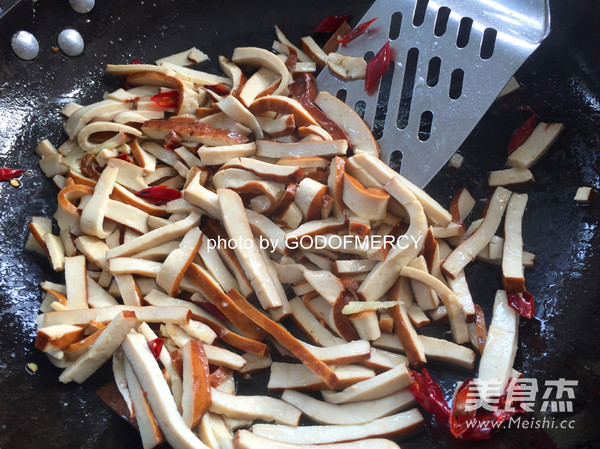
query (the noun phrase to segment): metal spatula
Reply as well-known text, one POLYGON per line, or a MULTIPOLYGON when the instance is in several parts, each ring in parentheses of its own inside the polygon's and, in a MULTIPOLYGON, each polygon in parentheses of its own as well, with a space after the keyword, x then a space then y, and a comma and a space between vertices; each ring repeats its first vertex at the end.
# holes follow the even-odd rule
POLYGON ((370 58, 390 39, 393 52, 393 62, 383 78, 377 93, 370 95, 364 92, 364 80, 344 82, 332 76, 327 69, 317 77, 319 89, 335 94, 358 112, 371 127, 381 147, 381 158, 389 164, 394 152, 401 152, 400 173, 423 188, 456 151, 478 122, 514 73, 550 32, 550 16, 548 0, 377 0, 358 23, 378 17, 371 27, 375 29, 360 36, 338 51, 343 54, 370 58))

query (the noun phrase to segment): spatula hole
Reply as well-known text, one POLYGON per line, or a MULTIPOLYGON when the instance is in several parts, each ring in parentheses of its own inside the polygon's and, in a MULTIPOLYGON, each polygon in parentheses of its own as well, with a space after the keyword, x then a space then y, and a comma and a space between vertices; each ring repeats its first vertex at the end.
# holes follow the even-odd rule
POLYGON ((420 125, 419 130, 418 137, 420 141, 426 141, 430 138, 431 134, 433 118, 433 113, 430 111, 424 111, 421 115, 420 125))
POLYGON ((480 49, 480 57, 485 60, 490 58, 493 54, 494 50, 497 33, 496 29, 490 28, 486 28, 483 34, 482 41, 480 49))
POLYGON ((391 21, 389 35, 390 40, 394 40, 398 38, 400 31, 401 24, 402 20, 402 13, 398 12, 395 12, 392 16, 391 21))
POLYGON ((354 107, 355 112, 363 119, 364 117, 366 105, 366 102, 362 100, 361 100, 357 102, 354 107))
POLYGON ((429 87, 433 87, 438 84, 441 64, 441 59, 438 57, 433 57, 429 62, 427 77, 427 84, 429 87))
POLYGON ((404 129, 408 124, 413 91, 419 52, 418 48, 411 48, 408 52, 406 60, 405 70, 401 98, 397 120, 397 127, 400 129, 404 129))
POLYGON ((428 0, 417 0, 415 7, 413 18, 413 25, 416 27, 420 26, 424 21, 427 8, 428 4, 428 0))
POLYGON ((458 48, 463 48, 467 46, 469 39, 473 23, 472 19, 468 17, 463 17, 460 22, 458 31, 456 44, 458 48))
POLYGON ((450 8, 446 7, 441 7, 438 11, 435 24, 434 31, 434 35, 438 37, 443 36, 446 31, 449 17, 451 12, 450 8))
POLYGON ((397 172, 399 172, 402 164, 402 160, 403 156, 402 152, 399 150, 397 150, 391 153, 389 165, 390 167, 391 168, 397 172))
POLYGON ((336 97, 344 103, 347 97, 347 90, 345 89, 339 89, 336 94, 336 97))
POLYGON ((461 96, 462 92, 464 76, 464 72, 461 68, 457 68, 452 72, 451 76, 449 92, 449 97, 452 99, 457 99, 461 96))
POLYGON ((363 59, 367 62, 368 62, 374 57, 374 53, 373 51, 369 51, 364 54, 363 59))

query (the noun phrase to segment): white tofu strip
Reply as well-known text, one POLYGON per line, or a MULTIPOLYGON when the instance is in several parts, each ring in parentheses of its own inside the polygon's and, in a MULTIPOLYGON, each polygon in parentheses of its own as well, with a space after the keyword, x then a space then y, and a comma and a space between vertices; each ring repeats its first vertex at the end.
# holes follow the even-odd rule
POLYGON ((187 449, 198 448, 207 448, 185 424, 159 366, 151 352, 143 335, 139 334, 130 334, 125 337, 123 348, 128 359, 144 391, 147 392, 146 397, 158 424, 167 442, 175 448, 187 449))
POLYGON ((234 276, 230 273, 223 261, 219 255, 218 251, 211 250, 209 247, 209 238, 203 238, 198 252, 206 268, 219 284, 226 293, 233 288, 239 291, 240 287, 234 276))
POLYGON ((176 307, 189 309, 194 319, 204 319, 216 323, 219 327, 227 328, 226 324, 212 315, 201 307, 192 302, 176 298, 173 298, 153 288, 144 298, 147 303, 154 306, 165 307, 176 307))
POLYGON ((475 310, 473 301, 464 271, 462 271, 453 279, 448 279, 448 284, 451 289, 457 298, 459 302, 467 321, 471 321, 475 313, 475 310))
POLYGON ((280 425, 264 424, 254 424, 251 429, 252 433, 274 440, 298 444, 320 444, 349 441, 380 436, 397 436, 411 433, 422 427, 423 419, 421 414, 416 408, 408 411, 377 419, 365 424, 342 426, 306 426, 292 427, 280 425))
POLYGON ((401 275, 416 280, 433 289, 437 295, 441 298, 444 305, 447 309, 454 341, 459 344, 469 341, 468 330, 466 324, 466 316, 457 297, 443 282, 431 275, 425 272, 406 265, 401 271, 401 275))
POLYGON ((148 277, 156 278, 162 266, 162 263, 144 259, 140 259, 133 257, 117 257, 109 260, 109 271, 115 275, 120 274, 135 274, 148 277))
POLYGON ((130 393, 127 382, 126 375, 125 361, 124 354, 121 348, 119 348, 113 353, 112 360, 112 367, 115 383, 128 408, 131 417, 135 417, 135 414, 130 393))
POLYGON ((502 276, 504 289, 508 292, 525 292, 525 283, 523 262, 523 248, 522 225, 523 218, 527 204, 528 198, 528 194, 515 194, 512 195, 507 207, 504 228, 504 242, 502 256, 502 276))
POLYGON ((236 434, 234 444, 235 449, 328 449, 399 449, 398 445, 392 441, 381 438, 372 438, 346 443, 318 444, 302 444, 286 443, 282 441, 277 441, 254 434, 247 430, 239 430, 236 434))
POLYGON ((118 286, 121 296, 124 305, 131 306, 141 306, 141 294, 137 286, 133 275, 129 274, 115 274, 114 276, 118 286))
POLYGON ((250 157, 256 154, 256 142, 250 142, 252 143, 230 145, 228 146, 216 146, 212 147, 204 146, 198 150, 198 155, 204 165, 211 166, 223 164, 234 158, 241 157, 250 157))
POLYGON ((523 169, 528 169, 541 158, 557 138, 564 128, 564 125, 560 123, 548 123, 540 122, 533 131, 524 143, 513 152, 510 155, 507 160, 507 165, 511 167, 517 167, 523 169))
POLYGON ((234 251, 262 306, 266 310, 283 306, 285 298, 280 297, 280 291, 276 284, 280 281, 273 278, 262 256, 250 227, 242 200, 238 194, 228 189, 219 189, 217 192, 219 201, 223 214, 223 222, 230 238, 239 242, 234 251))
POLYGON ((368 341, 364 340, 356 340, 350 342, 328 347, 318 347, 302 342, 303 345, 314 355, 320 360, 326 363, 331 364, 341 365, 359 362, 369 358, 371 349, 368 341))
POLYGON ((285 233, 279 226, 267 217, 252 210, 246 208, 246 213, 251 229, 255 235, 260 235, 270 243, 275 250, 282 254, 285 252, 285 241, 286 243, 285 233))
POLYGON ((38 329, 35 343, 35 347, 41 351, 52 350, 58 350, 63 349, 75 342, 83 338, 83 330, 81 327, 72 325, 53 325, 38 329))
POLYGON ((213 388, 211 393, 212 399, 212 403, 210 407, 211 412, 242 419, 261 419, 265 421, 274 421, 278 423, 293 426, 297 426, 299 422, 302 412, 292 405, 281 400, 266 396, 246 396, 229 394, 221 392, 213 388))
MULTIPOLYGON (((271 366, 271 371, 267 389, 289 389, 318 390, 327 388, 324 382, 313 372, 303 364, 291 363, 273 362, 271 366)), ((337 376, 342 387, 351 385, 357 382, 372 378, 375 374, 374 370, 357 365, 345 365, 337 366, 331 365, 330 367, 337 376)))
MULTIPOLYGON (((213 342, 216 338, 216 334, 206 325, 198 332, 193 333, 197 335, 192 335, 178 325, 171 323, 167 323, 161 326, 161 333, 165 336, 170 338, 174 344, 181 348, 182 348, 190 341, 196 339, 209 344, 213 342)), ((190 321, 191 324, 194 321, 190 321)))
POLYGON ((90 277, 88 275, 87 279, 88 293, 88 305, 93 308, 105 307, 109 306, 118 305, 118 303, 116 299, 90 277))
MULTIPOLYGON (((414 299, 419 306, 423 311, 434 310, 439 306, 439 302, 438 295, 428 286, 416 280, 411 279, 410 282, 414 296, 414 299)), ((426 262, 424 256, 419 256, 409 263, 408 266, 419 270, 429 274, 426 262)))
MULTIPOLYGON (((169 378, 170 388, 179 411, 181 409, 183 390, 182 378, 179 373, 179 372, 174 365, 169 352, 164 345, 159 355, 159 359, 165 369, 166 373, 165 378, 169 378)), ((138 332, 143 335, 147 342, 150 342, 154 340, 158 337, 146 322, 142 322, 138 328, 138 332)))
POLYGON ((339 392, 333 391, 322 391, 323 398, 328 402, 333 404, 354 403, 354 402, 371 400, 380 398, 396 392, 412 383, 412 379, 405 364, 396 367, 369 379, 357 383, 339 392))
POLYGON ((192 227, 185 235, 181 241, 178 249, 169 254, 163 263, 156 277, 157 284, 171 296, 175 296, 179 291, 179 285, 187 269, 196 255, 200 246, 203 236, 202 231, 197 227, 192 227))
POLYGON ((190 203, 202 209, 211 217, 221 220, 221 209, 218 200, 217 194, 214 192, 201 185, 200 180, 201 173, 197 172, 183 191, 182 194, 184 199, 190 203))
MULTIPOLYGON (((421 204, 425 213, 429 219, 441 226, 448 226, 452 220, 451 214, 436 201, 424 191, 415 185, 388 166, 378 158, 364 153, 360 153, 350 158, 348 162, 352 161, 357 165, 363 168, 369 175, 383 186, 392 179, 396 179, 403 185, 411 191, 421 204)), ((361 181, 366 188, 368 186, 361 181)))
POLYGON ((185 324, 188 323, 191 315, 189 309, 182 307, 162 307, 148 306, 138 307, 119 305, 113 306, 90 309, 66 310, 62 311, 50 312, 39 315, 43 327, 59 324, 86 325, 92 320, 103 322, 105 323, 111 321, 120 313, 124 311, 134 311, 139 321, 151 322, 185 324))
POLYGON ((128 388, 133 406, 135 419, 137 424, 144 449, 151 449, 165 441, 160 430, 141 386, 129 361, 125 359, 124 365, 128 388))
POLYGON ((234 449, 233 442, 233 433, 228 429, 223 416, 213 413, 208 412, 204 414, 198 427, 198 433, 201 440, 212 449, 234 449))
POLYGON ((489 187, 505 186, 510 185, 519 185, 528 183, 534 181, 533 174, 528 169, 514 168, 501 170, 489 172, 488 183, 489 187))
POLYGON ((324 141, 307 141, 291 143, 263 140, 256 141, 257 148, 256 155, 271 158, 277 159, 290 156, 300 157, 311 156, 322 156, 345 155, 348 147, 347 141, 343 139, 338 140, 324 141))
POLYGON ((485 345, 479 366, 478 381, 487 382, 495 387, 482 392, 482 400, 490 399, 488 395, 496 393, 496 387, 500 387, 499 391, 503 392, 506 388, 513 366, 518 344, 518 328, 519 320, 517 312, 509 306, 506 291, 498 290, 495 296, 492 321, 489 327, 485 345))
POLYGON ((54 271, 61 271, 64 269, 65 255, 65 249, 62 241, 60 237, 52 234, 53 233, 46 233, 43 237, 43 241, 45 245, 48 255, 48 257, 54 271))
POLYGON ((287 91, 287 87, 292 81, 291 75, 282 61, 274 54, 264 49, 253 47, 239 47, 234 50, 231 60, 235 63, 242 65, 247 65, 263 67, 277 73, 281 77, 281 81, 279 85, 272 94, 274 95, 280 95, 287 91))
POLYGON ((119 347, 127 334, 132 329, 136 322, 136 314, 131 311, 123 311, 118 314, 104 330, 95 342, 92 343, 87 352, 80 357, 61 373, 59 380, 64 383, 73 382, 81 383, 91 376, 100 366, 106 362, 119 347))
POLYGON ((108 250, 106 255, 107 259, 118 257, 129 256, 148 249, 173 240, 185 234, 188 230, 197 225, 200 219, 200 214, 192 213, 184 219, 151 231, 145 234, 140 236, 129 242, 108 250))
POLYGON ((297 326, 303 331, 305 335, 311 339, 314 343, 324 347, 336 346, 344 343, 344 340, 334 335, 322 325, 319 321, 305 306, 300 298, 297 297, 288 302, 292 309, 292 317, 297 326))
POLYGON ((334 273, 341 274, 345 274, 368 273, 377 263, 377 261, 365 259, 355 259, 353 260, 339 260, 332 262, 332 268, 334 273))
POLYGON ((255 139, 263 139, 264 135, 262 130, 256 118, 238 99, 231 95, 228 96, 214 104, 233 120, 251 129, 254 135, 255 139))
POLYGON ((86 309, 89 307, 88 302, 88 294, 86 268, 86 260, 85 256, 81 255, 79 256, 69 257, 65 258, 65 273, 66 295, 67 300, 66 305, 67 309, 71 310, 82 309, 86 309))
POLYGON ((104 217, 124 225, 129 228, 141 233, 149 232, 148 221, 149 214, 133 206, 117 201, 111 200, 109 199, 107 208, 104 217))
POLYGON ((419 367, 427 362, 423 345, 408 315, 407 309, 404 304, 400 303, 390 310, 390 314, 394 322, 394 328, 398 337, 402 343, 409 363, 414 367, 419 367))
MULTIPOLYGON (((476 356, 474 351, 466 347, 446 340, 420 335, 419 337, 423 346, 425 354, 428 360, 442 362, 470 369, 474 369, 476 356)), ((389 334, 383 334, 380 338, 374 341, 373 345, 379 348, 384 348, 393 351, 397 351, 404 352, 401 341, 395 335, 389 334)))
POLYGON ((388 370, 402 364, 407 364, 408 360, 405 356, 392 352, 372 347, 370 357, 361 363, 361 365, 378 371, 379 372, 388 370))
POLYGON ((246 353, 241 356, 246 360, 245 365, 239 370, 239 374, 248 374, 269 368, 272 364, 272 360, 270 356, 263 357, 250 353, 246 353))
POLYGON ((318 271, 304 270, 304 277, 306 280, 320 296, 324 298, 332 307, 345 290, 345 288, 341 281, 334 275, 331 272, 323 270, 318 271))
POLYGON ((414 397, 409 389, 404 389, 388 396, 378 399, 348 404, 335 405, 330 403, 318 400, 306 394, 293 390, 285 390, 282 395, 281 399, 293 405, 299 409, 312 420, 321 424, 344 425, 351 425, 367 423, 375 419, 395 413, 415 403, 414 397))
MULTIPOLYGON (((421 204, 412 192, 401 182, 399 177, 392 177, 384 187, 398 202, 403 205, 410 217, 410 225, 405 234, 405 245, 394 246, 390 251, 385 261, 381 262, 371 271, 358 290, 359 297, 367 301, 378 301, 394 283, 403 266, 411 262, 421 251, 427 231, 427 219, 421 204)), ((371 158, 365 155, 357 155, 371 158)))
POLYGON ((80 252, 87 258, 87 260, 92 262, 99 266, 103 270, 108 270, 108 264, 106 258, 106 252, 108 249, 108 245, 102 240, 96 237, 85 235, 77 237, 74 242, 77 249, 80 252))
POLYGON ((119 170, 118 168, 107 166, 102 173, 95 186, 93 195, 86 204, 81 213, 80 224, 81 230, 86 234, 95 236, 102 239, 107 237, 111 232, 104 229, 103 224, 107 207, 108 207, 109 197, 112 192, 116 182, 119 170))
POLYGON ((510 191, 502 187, 497 187, 491 197, 488 204, 483 221, 473 234, 457 246, 454 250, 445 260, 442 266, 443 273, 451 278, 455 278, 477 255, 490 241, 498 228, 511 195, 510 191))

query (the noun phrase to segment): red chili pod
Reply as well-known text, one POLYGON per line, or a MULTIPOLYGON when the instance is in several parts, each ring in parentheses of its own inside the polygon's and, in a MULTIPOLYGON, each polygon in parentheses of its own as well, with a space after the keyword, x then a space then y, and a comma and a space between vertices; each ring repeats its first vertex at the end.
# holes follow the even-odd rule
POLYGON ((536 126, 538 118, 539 118, 532 108, 527 106, 522 106, 518 109, 530 112, 531 116, 518 128, 511 134, 510 140, 507 149, 509 155, 513 152, 527 140, 532 133, 536 126))
POLYGON ((0 181, 7 181, 15 178, 21 175, 24 171, 23 169, 1 168, 0 169, 0 181))
POLYGON ((178 190, 169 188, 165 186, 160 185, 147 188, 139 191, 135 193, 135 195, 157 205, 163 205, 175 199, 181 198, 181 192, 178 190))
POLYGON ((511 307, 521 316, 529 319, 533 317, 534 313, 534 297, 527 290, 521 294, 516 292, 508 293, 508 302, 511 307))
POLYGON ((337 40, 338 43, 342 44, 342 46, 346 46, 346 44, 353 40, 364 33, 367 29, 378 17, 376 17, 371 20, 363 23, 354 28, 351 32, 337 40))
POLYGON ((160 93, 155 95, 151 97, 151 100, 158 104, 160 106, 170 108, 176 106, 179 98, 179 91, 175 90, 173 91, 169 91, 160 93))
POLYGON ((417 402, 427 411, 433 414, 438 421, 443 424, 447 424, 450 416, 450 409, 445 399, 441 388, 430 376, 427 370, 423 369, 421 373, 411 370, 410 372, 413 382, 409 387, 417 402))
POLYGON ((148 342, 148 346, 155 359, 158 360, 161 352, 164 345, 164 339, 160 338, 156 338, 148 342))
POLYGON ((223 84, 216 84, 214 85, 203 85, 204 89, 207 89, 212 91, 221 96, 229 94, 230 90, 229 86, 227 86, 223 84))
POLYGON ((139 65, 143 64, 140 59, 136 58, 135 58, 129 63, 131 64, 135 64, 139 65))
POLYGON ((372 95, 377 88, 382 77, 388 70, 391 59, 391 54, 390 43, 389 40, 367 64, 365 79, 365 91, 372 95))
POLYGON ((348 15, 332 16, 328 16, 324 18, 312 29, 311 33, 334 33, 339 27, 343 23, 351 19, 353 15, 346 14, 348 15))

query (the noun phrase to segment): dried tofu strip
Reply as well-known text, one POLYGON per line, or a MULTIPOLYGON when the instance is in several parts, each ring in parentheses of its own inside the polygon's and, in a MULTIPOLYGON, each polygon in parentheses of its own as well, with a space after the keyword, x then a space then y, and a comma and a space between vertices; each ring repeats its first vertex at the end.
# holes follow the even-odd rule
POLYGON ((255 155, 257 149, 255 141, 250 143, 230 145, 226 146, 203 146, 198 151, 198 155, 204 165, 212 166, 224 164, 232 159, 244 157, 250 157, 255 155))
POLYGON ((359 382, 339 392, 327 391, 322 392, 323 398, 328 402, 334 404, 352 403, 362 401, 377 399, 399 391, 412 383, 407 367, 403 364, 376 376, 370 379, 359 382))
POLYGON ((274 421, 278 423, 293 426, 297 426, 302 412, 295 407, 281 400, 266 396, 247 396, 227 394, 212 388, 212 404, 210 408, 211 412, 225 415, 231 417, 245 419, 261 419, 267 421, 274 421))
POLYGON ((309 337, 314 343, 324 347, 336 346, 343 343, 344 340, 335 336, 321 324, 317 318, 307 309, 300 298, 298 296, 289 302, 292 309, 292 316, 297 326, 301 328, 305 335, 309 337))
POLYGON ((83 232, 100 238, 105 238, 111 233, 103 228, 104 216, 108 205, 109 197, 112 192, 116 182, 119 170, 117 167, 106 167, 97 182, 92 196, 83 209, 81 213, 80 225, 83 232))
POLYGON ((511 373, 518 345, 518 332, 519 318, 517 312, 509 306, 506 291, 498 290, 495 296, 492 321, 489 327, 485 345, 479 367, 478 378, 483 384, 494 385, 493 389, 480 392, 482 399, 486 400, 492 395, 505 390, 511 373))
POLYGON ((455 278, 477 255, 490 241, 494 235, 499 225, 511 195, 511 192, 499 186, 495 190, 490 200, 482 223, 472 235, 461 243, 445 260, 442 266, 443 272, 451 278, 455 278))
POLYGON ((135 414, 136 423, 137 423, 144 449, 150 449, 164 442, 164 438, 159 428, 143 390, 128 360, 125 360, 125 370, 128 387, 135 414))
POLYGON ((207 412, 202 418, 198 429, 198 433, 202 441, 212 449, 234 449, 233 442, 233 435, 226 425, 224 417, 215 413, 207 412))
POLYGON ((112 360, 112 367, 115 383, 128 408, 130 416, 135 418, 135 414, 129 389, 127 384, 125 362, 124 354, 121 348, 119 348, 113 353, 112 360))
POLYGON ((394 322, 394 328, 398 337, 402 343, 406 356, 410 364, 414 367, 419 367, 427 362, 424 347, 412 324, 408 315, 407 309, 403 304, 399 304, 390 309, 390 314, 394 322))
POLYGON ((146 397, 158 424, 167 442, 174 447, 183 448, 207 448, 186 425, 178 410, 168 385, 143 336, 139 334, 128 334, 123 343, 123 349, 144 391, 147 392, 146 397))
POLYGON ((262 424, 254 424, 251 429, 252 433, 274 440, 298 444, 320 444, 359 440, 359 439, 382 436, 398 436, 412 433, 423 425, 423 417, 417 409, 410 410, 386 417, 377 419, 365 424, 342 426, 308 426, 292 427, 280 425, 262 424))
POLYGON ((73 381, 81 383, 91 376, 100 366, 105 363, 119 347, 125 337, 133 327, 137 320, 135 312, 125 310, 119 313, 106 328, 95 342, 90 347, 88 351, 62 372, 58 379, 62 382, 67 383, 73 381))
MULTIPOLYGON (((272 362, 270 375, 267 387, 269 390, 280 389, 320 390, 328 388, 327 386, 316 374, 303 364, 292 363, 272 362)), ((375 376, 375 372, 371 369, 358 365, 348 365, 336 366, 332 365, 330 368, 335 372, 339 380, 339 387, 343 388, 375 376)))
POLYGON ((379 299, 391 288, 403 266, 409 263, 418 255, 422 248, 427 230, 427 220, 422 205, 411 191, 401 182, 399 177, 393 177, 384 187, 392 196, 402 204, 410 216, 410 225, 405 234, 408 244, 404 246, 398 245, 391 249, 385 261, 381 262, 371 271, 358 290, 358 294, 365 300, 374 301, 379 299))
POLYGON ((184 219, 171 224, 149 232, 129 242, 108 250, 106 255, 107 259, 118 257, 128 256, 175 239, 181 236, 198 223, 201 218, 197 213, 192 213, 184 219))
POLYGON ((141 306, 141 293, 138 288, 134 279, 133 275, 129 274, 115 274, 114 276, 118 286, 122 300, 124 305, 131 306, 141 306))
POLYGON ((103 307, 92 309, 86 309, 70 310, 50 312, 39 315, 39 319, 43 327, 59 324, 86 325, 92 320, 103 322, 105 323, 113 320, 121 311, 131 311, 135 313, 139 321, 150 322, 185 324, 189 322, 191 313, 187 308, 179 307, 158 307, 146 306, 140 307, 117 305, 115 306, 103 307))
MULTIPOLYGON (((419 337, 423 345, 425 354, 428 360, 444 362, 469 369, 474 369, 476 355, 471 349, 446 340, 420 335, 419 337)), ((404 350, 400 341, 397 336, 389 334, 383 334, 380 338, 373 342, 374 346, 390 350, 403 352, 404 350)))
POLYGON ((82 309, 86 309, 89 307, 88 302, 88 294, 86 270, 86 261, 85 256, 81 255, 79 256, 69 257, 65 258, 65 272, 66 294, 66 307, 71 310, 82 309))
POLYGON ((535 181, 534 180, 533 175, 528 169, 514 168, 501 170, 489 172, 488 183, 488 187, 493 187, 511 185, 520 185, 535 181))
POLYGON ((283 306, 285 299, 281 297, 280 292, 277 287, 278 279, 273 278, 259 250, 258 245, 250 228, 243 203, 239 195, 229 189, 219 189, 217 193, 223 216, 223 221, 230 238, 240 241, 234 251, 254 289, 259 300, 265 310, 283 306))
POLYGON ((525 282, 523 266, 523 249, 522 226, 523 217, 528 199, 527 194, 515 194, 512 195, 507 207, 506 212, 504 231, 505 235, 502 256, 502 273, 504 289, 508 292, 525 292, 525 282))
POLYGON ((198 228, 192 227, 185 235, 181 241, 178 249, 172 252, 163 263, 156 277, 156 281, 161 288, 171 296, 175 296, 179 290, 179 285, 187 269, 196 255, 200 246, 203 236, 202 231, 198 228))
POLYGON ((375 419, 395 413, 415 403, 414 397, 408 388, 390 395, 374 400, 337 405, 315 399, 313 397, 294 390, 285 390, 282 395, 281 399, 293 405, 299 409, 312 420, 321 424, 342 425, 351 425, 367 423, 375 419))
POLYGON ((183 368, 183 385, 182 414, 185 424, 190 428, 196 427, 199 423, 202 417, 209 409, 211 402, 211 396, 209 363, 202 343, 191 340, 182 348, 183 368))
POLYGON ((447 309, 454 341, 460 344, 468 341, 468 331, 466 325, 466 317, 459 301, 455 294, 443 283, 438 279, 431 275, 422 271, 409 266, 404 266, 401 271, 401 275, 421 282, 434 290, 441 299, 447 309))
POLYGON ((277 441, 254 434, 246 430, 241 430, 237 432, 234 442, 235 449, 328 449, 399 449, 398 445, 390 440, 379 438, 372 438, 349 442, 326 444, 299 444, 277 441))
POLYGON ((218 252, 210 248, 209 239, 207 238, 203 238, 198 252, 206 268, 219 284, 224 291, 228 291, 232 289, 239 289, 239 285, 233 275, 228 270, 218 252))
POLYGON ((511 153, 507 160, 507 165, 511 167, 517 167, 523 169, 528 169, 540 159, 554 142, 558 137, 564 128, 564 125, 560 123, 548 123, 540 122, 533 131, 524 143, 511 153))
POLYGON ((475 316, 475 308, 464 271, 462 271, 453 279, 448 279, 448 285, 456 296, 468 322, 475 316))
POLYGON ((315 356, 320 360, 329 364, 341 365, 360 362, 366 360, 370 357, 371 350, 369 342, 365 340, 356 340, 349 342, 340 344, 335 346, 323 347, 314 346, 303 342, 303 345, 315 356))
POLYGON ((260 140, 256 141, 257 149, 256 155, 271 158, 281 158, 291 156, 301 157, 312 156, 322 156, 345 155, 348 147, 346 140, 340 139, 341 140, 321 141, 307 141, 303 142, 289 143, 265 140, 260 140))
POLYGON ((287 92, 287 87, 292 81, 291 76, 284 63, 272 53, 266 50, 255 47, 239 47, 234 50, 232 57, 232 61, 241 65, 250 65, 263 67, 277 73, 281 77, 281 81, 279 85, 272 94, 277 95, 287 92))

